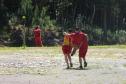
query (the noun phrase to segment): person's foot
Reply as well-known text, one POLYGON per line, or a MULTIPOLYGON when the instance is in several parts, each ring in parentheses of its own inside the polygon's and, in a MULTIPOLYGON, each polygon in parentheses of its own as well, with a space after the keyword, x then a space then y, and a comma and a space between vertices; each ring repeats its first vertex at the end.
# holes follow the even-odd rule
POLYGON ((70 69, 69 65, 68 67, 67 65, 66 69, 70 69))
POLYGON ((73 67, 73 65, 74 64, 70 63, 70 67, 73 67))
POLYGON ((84 62, 84 67, 87 67, 87 62, 84 62))
POLYGON ((83 69, 83 67, 81 66, 79 66, 79 69, 83 69))

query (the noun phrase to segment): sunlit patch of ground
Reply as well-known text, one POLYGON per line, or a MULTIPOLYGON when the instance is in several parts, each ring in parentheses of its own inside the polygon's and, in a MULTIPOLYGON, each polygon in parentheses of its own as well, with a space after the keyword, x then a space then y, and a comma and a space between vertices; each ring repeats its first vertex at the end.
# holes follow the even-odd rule
POLYGON ((74 67, 68 70, 65 69, 66 65, 64 61, 64 57, 61 50, 61 47, 44 47, 38 48, 32 47, 30 48, 26 47, 25 49, 21 48, 10 48, 4 47, 6 48, 0 48, 0 84, 125 84, 126 82, 126 47, 122 45, 121 47, 116 45, 116 46, 90 46, 87 55, 88 67, 82 70, 78 70, 77 67, 79 66, 78 57, 76 53, 72 58, 74 66, 74 67))

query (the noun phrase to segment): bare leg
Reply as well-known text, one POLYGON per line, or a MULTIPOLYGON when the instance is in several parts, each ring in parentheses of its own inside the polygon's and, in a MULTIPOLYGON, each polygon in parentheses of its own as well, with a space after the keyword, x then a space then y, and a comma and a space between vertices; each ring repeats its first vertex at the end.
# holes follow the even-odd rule
POLYGON ((67 59, 68 55, 65 55, 65 61, 67 65, 67 70, 69 68, 68 57, 67 59))
POLYGON ((85 57, 83 58, 84 62, 84 67, 87 67, 87 63, 85 57))
POLYGON ((78 48, 78 46, 74 46, 72 52, 71 51, 71 56, 73 56, 76 52, 78 48))
POLYGON ((82 60, 80 56, 79 57, 80 69, 84 68, 82 66, 82 60))
POLYGON ((71 55, 72 56, 75 54, 77 49, 75 48, 73 48, 71 55))
POLYGON ((73 67, 72 60, 71 61, 71 56, 69 54, 68 57, 70 63, 70 67, 73 67))

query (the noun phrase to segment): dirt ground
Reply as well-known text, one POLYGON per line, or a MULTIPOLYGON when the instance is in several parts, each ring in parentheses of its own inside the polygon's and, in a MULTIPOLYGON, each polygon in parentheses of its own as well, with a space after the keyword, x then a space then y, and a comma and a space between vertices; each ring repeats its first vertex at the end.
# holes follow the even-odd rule
POLYGON ((51 47, 46 47, 44 48, 32 48, 22 49, 18 48, 14 49, 1 49, 0 52, 0 84, 126 84, 126 49, 124 48, 89 48, 87 55, 87 57, 88 67, 82 70, 78 70, 77 67, 79 66, 77 53, 76 55, 72 57, 73 65, 74 65, 73 68, 72 68, 68 70, 64 68, 66 68, 66 64, 65 64, 63 55, 60 47, 50 48, 51 47))

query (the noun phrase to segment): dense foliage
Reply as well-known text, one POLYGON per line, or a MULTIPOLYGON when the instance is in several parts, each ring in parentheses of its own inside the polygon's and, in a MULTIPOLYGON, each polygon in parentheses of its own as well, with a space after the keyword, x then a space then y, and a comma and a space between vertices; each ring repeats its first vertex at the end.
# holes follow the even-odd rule
POLYGON ((1 35, 5 34, 2 32, 5 31, 10 28, 24 23, 27 28, 31 28, 38 24, 40 25, 42 29, 53 28, 51 29, 56 29, 67 30, 68 28, 72 28, 79 27, 85 30, 85 31, 88 35, 90 40, 90 44, 109 44, 126 43, 126 4, 126 0, 0 0, 0 33, 1 35), (26 16, 25 20, 23 20, 22 16, 26 16))

